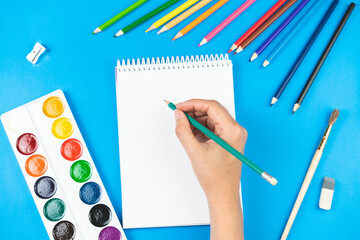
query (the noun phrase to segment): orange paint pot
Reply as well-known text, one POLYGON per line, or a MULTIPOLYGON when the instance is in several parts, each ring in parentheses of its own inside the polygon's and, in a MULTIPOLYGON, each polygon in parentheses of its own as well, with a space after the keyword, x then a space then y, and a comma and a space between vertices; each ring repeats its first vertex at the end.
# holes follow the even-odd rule
POLYGON ((41 155, 31 155, 27 160, 25 164, 25 169, 27 173, 31 176, 36 177, 38 177, 44 174, 46 171, 48 167, 48 163, 46 159, 46 158, 41 155))
POLYGON ((46 116, 50 118, 54 118, 58 117, 64 112, 65 106, 62 100, 58 97, 57 97, 53 96, 55 97, 50 97, 44 101, 43 106, 43 111, 46 116))

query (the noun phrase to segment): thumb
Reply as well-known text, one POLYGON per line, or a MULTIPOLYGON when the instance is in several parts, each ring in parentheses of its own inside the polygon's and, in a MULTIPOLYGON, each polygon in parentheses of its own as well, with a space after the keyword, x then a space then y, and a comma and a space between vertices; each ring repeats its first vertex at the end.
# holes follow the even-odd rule
POLYGON ((185 150, 188 154, 191 154, 195 152, 200 146, 200 144, 195 137, 193 133, 189 122, 185 114, 181 110, 175 109, 174 114, 176 122, 176 126, 175 131, 177 136, 185 150))

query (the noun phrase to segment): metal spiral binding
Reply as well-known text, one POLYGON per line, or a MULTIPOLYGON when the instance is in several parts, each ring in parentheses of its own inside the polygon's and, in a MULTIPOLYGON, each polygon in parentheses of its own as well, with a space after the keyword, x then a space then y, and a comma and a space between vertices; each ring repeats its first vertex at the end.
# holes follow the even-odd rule
POLYGON ((193 68, 218 67, 223 66, 232 66, 231 60, 229 60, 228 54, 223 55, 223 54, 218 55, 216 53, 213 57, 212 53, 211 55, 190 56, 173 57, 169 58, 169 57, 154 58, 138 59, 130 59, 119 61, 118 59, 117 66, 117 70, 121 72, 136 71, 164 70, 180 69, 193 68))

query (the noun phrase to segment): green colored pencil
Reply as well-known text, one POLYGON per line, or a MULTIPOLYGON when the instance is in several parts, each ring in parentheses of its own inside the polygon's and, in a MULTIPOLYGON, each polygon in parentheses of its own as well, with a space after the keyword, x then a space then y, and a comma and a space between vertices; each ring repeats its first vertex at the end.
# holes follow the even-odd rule
POLYGON ((122 35, 128 32, 144 22, 148 20, 159 13, 166 9, 172 5, 179 1, 180 0, 169 0, 169 1, 155 9, 145 15, 132 23, 119 31, 113 36, 116 37, 117 37, 122 35))
POLYGON ((128 7, 112 18, 100 26, 95 29, 93 33, 94 34, 98 33, 104 30, 122 18, 137 8, 149 0, 138 0, 138 1, 128 7))
MULTIPOLYGON (((270 184, 275 185, 277 184, 277 180, 266 172, 261 168, 246 157, 227 143, 222 139, 216 135, 214 133, 198 122, 193 118, 186 113, 185 114, 191 124, 205 135, 211 139, 222 147, 242 162, 248 166, 257 173, 263 178, 270 183, 270 184)), ((168 101, 164 100, 167 105, 173 110, 177 109, 175 105, 172 103, 168 101)))

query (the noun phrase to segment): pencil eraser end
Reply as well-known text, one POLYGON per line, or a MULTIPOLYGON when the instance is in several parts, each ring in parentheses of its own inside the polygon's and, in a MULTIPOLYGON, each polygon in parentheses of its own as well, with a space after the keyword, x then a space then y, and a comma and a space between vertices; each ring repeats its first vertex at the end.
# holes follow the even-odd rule
POLYGON ((270 181, 270 183, 274 186, 279 182, 274 178, 273 177, 270 181))
POLYGON ((319 208, 326 210, 330 210, 331 208, 334 190, 335 185, 335 181, 333 178, 325 177, 324 177, 322 186, 320 198, 319 203, 319 208))

